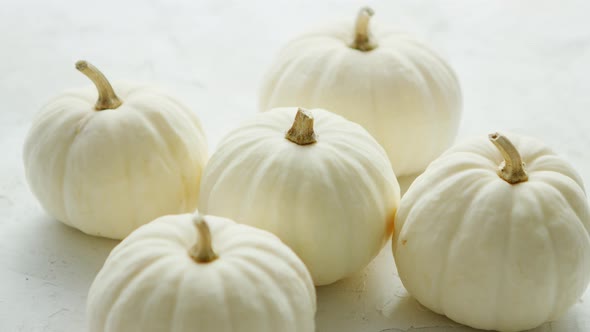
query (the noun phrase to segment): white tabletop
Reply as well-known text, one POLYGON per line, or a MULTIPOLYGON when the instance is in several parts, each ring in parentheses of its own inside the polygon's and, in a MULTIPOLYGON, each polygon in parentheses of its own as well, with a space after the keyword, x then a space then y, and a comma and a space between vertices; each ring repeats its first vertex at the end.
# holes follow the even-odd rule
MULTIPOLYGON (((261 76, 281 45, 311 24, 325 20, 346 17, 352 19, 361 5, 370 4, 376 11, 375 20, 389 21, 426 40, 450 60, 462 83, 464 95, 464 114, 459 139, 471 135, 483 135, 495 130, 514 130, 539 137, 570 161, 581 174, 586 183, 590 184, 590 39, 589 3, 582 0, 561 1, 535 0, 507 1, 366 1, 232 1, 71 1, 14 1, 2 4, 0 11, 0 188, 0 331, 85 331, 85 304, 87 289, 109 252, 117 242, 88 236, 61 224, 46 215, 27 188, 22 169, 21 148, 32 117, 46 100, 65 88, 89 84, 74 68, 75 60, 86 59, 100 67, 109 77, 157 82, 172 91, 199 115, 205 127, 212 150, 226 131, 257 111, 257 86, 261 76)), ((463 332, 472 330, 426 310, 407 294, 397 276, 391 251, 388 245, 371 264, 357 275, 330 286, 318 288, 317 331, 380 331, 463 332)), ((560 320, 543 326, 533 331, 590 332, 590 295, 590 291, 560 320)))

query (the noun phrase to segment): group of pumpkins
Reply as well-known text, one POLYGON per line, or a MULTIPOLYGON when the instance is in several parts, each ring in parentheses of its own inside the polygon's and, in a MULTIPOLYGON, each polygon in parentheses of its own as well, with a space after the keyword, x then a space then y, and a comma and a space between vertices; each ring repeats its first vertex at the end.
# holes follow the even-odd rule
POLYGON ((49 102, 33 123, 24 148, 24 162, 29 186, 47 212, 57 219, 88 234, 124 240, 112 251, 89 291, 87 312, 90 331, 198 331, 297 332, 314 331, 315 286, 330 284, 361 269, 369 263, 393 235, 393 251, 399 275, 405 287, 421 304, 458 322, 477 328, 513 331, 528 329, 557 318, 581 297, 590 279, 590 213, 582 181, 572 167, 537 140, 516 135, 489 134, 448 148, 456 136, 461 112, 461 91, 452 69, 434 52, 408 36, 377 25, 369 31, 370 8, 362 8, 354 27, 348 22, 313 30, 286 45, 263 82, 260 103, 262 112, 228 134, 208 161, 205 137, 198 118, 190 109, 166 94, 147 85, 112 84, 88 62, 78 61, 76 68, 91 79, 96 87, 68 91, 49 102), (401 200, 397 177, 423 171, 401 200))

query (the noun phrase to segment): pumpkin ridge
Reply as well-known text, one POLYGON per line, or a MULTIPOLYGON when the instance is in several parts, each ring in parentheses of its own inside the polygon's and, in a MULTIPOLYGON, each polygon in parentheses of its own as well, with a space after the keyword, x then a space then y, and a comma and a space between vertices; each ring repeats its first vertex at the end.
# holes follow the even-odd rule
MULTIPOLYGON (((282 285, 282 284, 275 274, 273 269, 269 269, 269 267, 264 264, 258 264, 256 266, 258 270, 263 272, 272 282, 269 284, 278 285, 282 285)), ((294 299, 290 296, 284 296, 284 298, 288 304, 288 308, 290 312, 290 316, 293 316, 294 308, 295 308, 294 303, 294 299)), ((277 330, 275 326, 275 331, 283 330, 286 327, 280 326, 277 330)), ((288 267, 285 262, 281 260, 282 265, 288 267)), ((279 286, 275 286, 276 288, 280 290, 279 286)), ((265 299, 267 302, 268 300, 266 297, 265 299)), ((276 269, 277 272, 280 269, 276 269)), ((260 253, 259 254, 256 256, 260 256, 260 253)), ((292 277, 291 275, 287 277, 292 277)), ((261 252, 263 254, 265 252, 261 252)))
MULTIPOLYGON (((545 316, 544 320, 555 315, 556 311, 556 307, 558 302, 557 300, 559 296, 558 292, 555 290, 559 289, 559 285, 561 284, 559 274, 555 271, 559 271, 558 266, 559 265, 556 253, 556 243, 548 224, 544 219, 542 224, 546 231, 549 238, 548 244, 549 243, 551 247, 550 253, 551 251, 553 254, 552 264, 553 268, 548 270, 552 271, 553 277, 552 293, 553 293, 551 305, 549 311, 543 316, 545 316)), ((536 190, 531 192, 533 196, 534 194, 535 199, 539 204, 544 215, 549 215, 546 213, 548 205, 544 201, 542 196, 536 190)), ((574 212, 577 217, 577 211, 572 208, 571 204, 564 198, 562 193, 557 190, 550 185, 544 182, 539 182, 540 185, 551 188, 556 191, 558 195, 559 195, 574 212)))
MULTIPOLYGON (((199 204, 204 213, 209 213, 210 206, 208 199, 218 193, 218 187, 222 186, 228 179, 226 179, 230 174, 229 170, 244 162, 251 151, 258 149, 262 145, 267 143, 263 140, 257 141, 252 143, 248 140, 244 140, 243 143, 238 146, 229 146, 228 149, 217 151, 224 151, 224 154, 219 158, 217 158, 218 163, 214 165, 211 161, 208 165, 206 172, 203 177, 203 182, 201 186, 201 190, 210 193, 204 198, 201 197, 199 204), (216 180, 211 185, 208 180, 212 178, 216 180), (239 157, 235 158, 228 159, 229 156, 235 156, 236 155, 239 157), (217 173, 216 176, 211 175, 217 173)), ((211 158, 213 162, 215 158, 211 158)), ((220 154, 216 153, 218 157, 220 154)))
MULTIPOLYGON (((297 70, 297 65, 305 59, 305 57, 293 60, 290 64, 286 65, 284 70, 283 70, 275 81, 276 82, 273 89, 271 94, 266 99, 267 101, 264 110, 270 109, 270 105, 274 105, 277 93, 281 90, 277 88, 282 86, 286 80, 286 77, 291 76, 291 74, 296 68, 297 70)), ((286 106, 294 106, 292 105, 280 105, 281 107, 286 106)), ((299 106, 307 106, 305 105, 296 105, 299 106)))
POLYGON ((535 162, 529 165, 529 169, 531 169, 531 173, 539 175, 542 174, 549 174, 549 173, 562 175, 572 180, 578 188, 579 186, 586 197, 584 183, 578 172, 577 173, 570 164, 564 162, 557 155, 553 154, 551 155, 547 155, 536 159, 535 162))
MULTIPOLYGON (((221 300, 223 305, 218 306, 223 308, 226 317, 225 321, 229 324, 229 331, 235 331, 235 326, 232 319, 231 303, 230 298, 230 293, 227 289, 230 283, 227 276, 232 274, 226 274, 223 269, 219 269, 216 273, 220 276, 217 279, 217 283, 219 286, 220 291, 223 295, 221 300)), ((244 273, 241 273, 240 276, 243 277, 244 273)), ((224 263, 228 261, 225 259, 224 263)), ((243 270, 240 271, 243 272, 243 270)))
MULTIPOLYGON (((379 171, 377 167, 366 158, 366 155, 359 153, 354 160, 335 147, 330 147, 331 152, 337 156, 341 162, 345 162, 348 166, 348 169, 352 169, 353 176, 343 176, 343 178, 350 177, 367 179, 368 177, 372 181, 362 181, 362 183, 377 183, 381 184, 387 181, 387 179, 382 172, 378 173, 383 177, 377 180, 373 174, 377 171, 379 171), (372 167, 372 172, 368 172, 369 167, 372 167)), ((389 213, 383 208, 389 204, 385 200, 384 196, 378 194, 377 189, 372 186, 364 186, 364 192, 368 191, 372 204, 363 204, 364 207, 370 205, 378 207, 383 210, 381 214, 385 217, 385 229, 387 229, 387 216, 389 213)), ((382 244, 375 254, 371 255, 373 259, 377 255, 391 236, 386 230, 384 240, 381 240, 382 244)), ((354 243, 355 239, 354 238, 355 234, 349 233, 349 243, 354 243)), ((350 190, 359 192, 359 188, 350 188, 350 190)), ((362 195, 363 199, 367 199, 365 195, 362 195)), ((386 185, 381 189, 386 189, 386 185)), ((353 257, 352 253, 350 256, 353 257)))
MULTIPOLYGON (((51 136, 50 133, 53 130, 61 129, 61 126, 55 123, 53 119, 59 117, 64 118, 71 117, 73 122, 80 120, 76 116, 83 117, 85 112, 77 110, 73 110, 81 115, 75 114, 62 105, 57 106, 53 105, 58 102, 48 103, 43 109, 41 113, 37 115, 36 121, 32 125, 27 136, 23 153, 23 158, 25 165, 25 173, 32 191, 38 196, 37 190, 38 185, 34 185, 30 179, 37 176, 31 175, 31 161, 39 160, 39 156, 42 152, 43 148, 47 143, 47 141, 35 142, 29 139, 34 135, 39 137, 51 136)), ((61 221, 68 226, 75 227, 71 220, 66 209, 65 191, 64 191, 66 168, 59 167, 59 173, 55 178, 61 178, 61 181, 54 181, 54 184, 59 188, 55 190, 58 203, 57 210, 61 211, 60 216, 56 213, 51 212, 51 209, 45 207, 46 202, 40 202, 44 209, 50 211, 53 217, 61 221)), ((68 160, 71 146, 78 134, 74 132, 73 136, 67 138, 66 143, 68 144, 63 144, 61 140, 58 142, 54 139, 51 146, 52 151, 49 161, 43 160, 44 167, 50 166, 54 169, 58 168, 55 164, 60 160, 68 160), (57 154, 55 149, 59 149, 57 154)))
MULTIPOLYGON (((342 179, 349 178, 346 169, 348 169, 352 166, 348 156, 343 156, 333 148, 329 148, 334 155, 338 156, 338 162, 332 161, 331 158, 326 158, 325 165, 329 170, 330 175, 325 177, 325 179, 330 182, 324 184, 334 193, 335 201, 340 202, 347 201, 342 198, 346 192, 354 192, 354 189, 347 185, 346 190, 334 190, 339 187, 335 184, 342 179), (344 162, 348 167, 345 169, 342 165, 344 162)), ((357 236, 350 228, 350 223, 346 223, 343 225, 333 225, 334 228, 344 231, 347 236, 347 240, 348 246, 346 246, 347 251, 346 255, 348 258, 348 264, 342 269, 342 273, 336 273, 347 276, 355 271, 351 271, 351 261, 357 261, 357 255, 355 255, 355 249, 355 244, 359 242, 357 236), (346 228, 342 226, 347 226, 346 228)), ((315 241, 315 243, 322 243, 321 238, 315 241)), ((367 222, 364 220, 357 220, 356 223, 367 222)), ((335 234, 338 231, 334 231, 335 234)))
POLYGON ((339 75, 339 72, 342 68, 341 64, 344 60, 346 53, 342 52, 338 49, 334 48, 331 52, 320 58, 325 62, 329 60, 331 67, 324 63, 321 65, 324 69, 318 78, 309 77, 306 85, 315 87, 311 90, 315 92, 310 96, 308 105, 312 107, 321 107, 319 108, 328 107, 317 101, 320 99, 318 95, 325 92, 325 88, 320 88, 326 86, 329 78, 333 79, 339 75))
MULTIPOLYGON (((142 312, 139 321, 143 323, 139 325, 148 326, 146 323, 146 317, 149 322, 150 315, 151 313, 146 310, 149 306, 150 302, 154 301, 159 302, 162 298, 160 294, 158 294, 158 289, 160 289, 164 286, 168 287, 169 285, 166 281, 166 283, 162 282, 155 286, 155 288, 151 290, 151 294, 148 296, 142 304, 142 312)), ((173 273, 169 270, 167 270, 168 274, 161 275, 161 279, 164 280, 169 281, 170 275, 173 275, 172 279, 176 281, 176 279, 182 280, 184 278, 184 274, 180 273, 176 274, 173 273)), ((170 312, 174 313, 175 308, 176 304, 175 300, 172 308, 169 308, 170 312)))
MULTIPOLYGON (((469 164, 475 165, 479 168, 488 169, 496 176, 496 169, 499 163, 497 159, 492 156, 484 156, 473 151, 454 151, 451 153, 442 155, 433 162, 432 165, 435 165, 443 161, 447 161, 451 162, 459 156, 469 156, 470 159, 469 164), (476 165, 475 160, 482 163, 476 165)), ((461 162, 467 164, 467 163, 463 161, 461 162)))
MULTIPOLYGON (((160 136, 151 134, 158 131, 147 116, 146 118, 146 112, 129 112, 130 117, 132 113, 136 117, 135 121, 140 122, 147 132, 156 145, 165 145, 165 152, 169 156, 172 147, 167 140, 163 140, 160 136)), ((134 186, 132 183, 134 182, 133 175, 133 170, 130 169, 129 163, 125 163, 125 176, 129 193, 134 186)), ((145 203, 137 201, 137 197, 131 197, 131 202, 134 211, 141 211, 141 206, 145 203)), ((140 222, 141 218, 135 212, 133 223, 133 228, 139 227, 142 223, 140 222)), ((151 148, 150 159, 155 157, 161 160, 165 160, 159 156, 162 151, 157 149, 159 153, 154 156, 153 152, 155 149, 151 148)), ((170 163, 166 163, 167 168, 170 168, 170 163)), ((115 139, 120 140, 120 136, 115 139)))
MULTIPOLYGON (((64 151, 62 158, 64 161, 65 167, 63 167, 63 171, 61 173, 61 179, 58 191, 60 193, 61 201, 63 209, 64 218, 63 222, 68 225, 81 229, 79 223, 72 222, 71 215, 73 214, 68 207, 66 196, 66 184, 67 176, 71 163, 70 161, 72 148, 77 141, 76 139, 80 133, 75 131, 73 135, 66 145, 67 147, 64 151)), ((55 161, 56 156, 53 156, 55 161)))
MULTIPOLYGON (((279 175, 275 180, 275 186, 282 189, 276 194, 276 199, 280 202, 298 202, 297 191, 300 190, 300 185, 295 192, 287 192, 286 190, 282 190, 293 176, 293 168, 289 167, 283 167, 279 175)), ((290 223, 287 225, 276 222, 282 218, 280 209, 274 209, 272 218, 275 222, 272 228, 277 230, 276 235, 283 234, 297 234, 299 223, 290 223)), ((288 154, 280 153, 275 154, 275 158, 283 160, 287 165, 291 165, 297 162, 297 154, 295 153, 288 154)))
POLYGON ((179 278, 178 279, 178 283, 176 287, 177 289, 173 298, 175 298, 176 299, 171 309, 172 314, 172 318, 169 322, 172 324, 169 327, 171 332, 176 330, 176 325, 180 320, 176 318, 178 315, 178 310, 180 297, 179 295, 184 288, 183 285, 186 281, 186 275, 188 274, 181 274, 179 278))
MULTIPOLYGON (((269 149, 275 150, 274 154, 270 154, 266 156, 259 158, 256 162, 253 173, 249 176, 247 181, 244 186, 248 191, 244 192, 237 215, 240 216, 244 216, 249 209, 252 203, 256 201, 258 197, 257 192, 254 188, 260 188, 261 184, 268 182, 269 172, 270 169, 279 168, 285 168, 282 162, 281 156, 284 154, 283 149, 276 149, 269 147, 266 142, 261 142, 257 145, 266 145, 264 150, 269 149)), ((273 232, 279 231, 274 226, 266 224, 263 228, 273 232)), ((243 151, 243 155, 247 155, 249 152, 243 151)), ((230 169, 229 165, 226 169, 230 169)))
POLYGON ((83 116, 89 113, 93 114, 88 110, 83 109, 88 108, 86 100, 81 97, 77 98, 74 95, 70 96, 61 96, 55 97, 51 101, 46 103, 41 109, 41 112, 35 115, 34 121, 31 125, 30 132, 34 132, 38 128, 45 127, 47 122, 51 123, 54 117, 72 116, 76 113, 81 113, 80 116, 83 116), (80 104, 79 109, 76 104, 75 107, 68 104, 67 98, 72 98, 75 102, 80 104))
POLYGON ((138 276, 142 275, 148 268, 152 267, 155 263, 159 261, 159 257, 148 259, 141 267, 140 266, 138 271, 133 271, 136 273, 129 273, 126 278, 124 283, 117 283, 115 286, 117 289, 110 298, 115 299, 108 307, 107 315, 103 321, 106 328, 103 330, 108 330, 112 329, 112 324, 114 324, 112 317, 114 310, 112 309, 116 308, 117 304, 120 303, 121 296, 129 286, 136 280, 138 276))
MULTIPOLYGON (((500 296, 506 294, 502 290, 502 286, 507 278, 508 265, 500 261, 500 267, 499 271, 502 271, 501 277, 496 280, 495 302, 494 309, 495 307, 494 314, 495 313, 493 321, 499 321, 499 315, 504 309, 501 305, 500 296)), ((510 212, 508 213, 509 219, 507 230, 504 238, 505 244, 503 247, 503 252, 502 257, 509 257, 511 251, 513 238, 512 234, 512 230, 514 227, 514 223, 512 218, 514 211, 514 200, 515 190, 507 190, 508 193, 510 193, 510 212)), ((504 322, 500 322, 500 326, 504 324, 504 322)))
MULTIPOLYGON (((250 286, 257 287, 257 282, 253 281, 256 279, 254 278, 256 271, 253 264, 246 264, 246 259, 250 260, 254 259, 257 260, 260 258, 257 256, 249 256, 241 255, 239 256, 228 257, 226 261, 229 265, 230 261, 233 266, 237 266, 240 272, 240 277, 247 280, 250 286)), ((274 307, 265 298, 262 302, 265 308, 265 313, 270 313, 274 311, 274 307)), ((277 329, 274 326, 273 330, 279 331, 282 329, 277 329)), ((276 286, 274 290, 278 289, 276 286)), ((227 298, 226 301, 227 304, 227 298)))
POLYGON ((277 64, 266 73, 263 82, 264 82, 259 89, 258 94, 259 94, 258 99, 258 108, 264 110, 268 109, 269 100, 271 100, 270 96, 269 96, 263 92, 270 89, 270 87, 276 86, 278 82, 282 75, 276 75, 271 73, 276 72, 284 72, 284 69, 291 65, 294 59, 288 59, 285 63, 277 64), (278 67, 280 68, 273 68, 278 67))
MULTIPOLYGON (((590 236, 590 231, 587 227, 588 222, 584 223, 584 219, 579 213, 578 209, 573 206, 570 200, 566 199, 563 188, 570 190, 568 184, 559 182, 556 178, 550 177, 543 177, 542 181, 538 180, 537 182, 552 190, 569 208, 574 214, 578 222, 580 222, 590 236)), ((564 174, 556 172, 550 171, 546 171, 553 173, 554 176, 558 174, 560 175, 559 178, 564 178, 565 181, 569 180, 578 187, 576 182, 570 177, 564 174)), ((538 170, 537 175, 538 175, 542 172, 538 170)), ((575 197, 578 195, 570 195, 575 197)))
MULTIPOLYGON (((447 304, 442 302, 447 298, 443 295, 445 290, 442 285, 446 283, 443 279, 446 280, 448 264, 441 264, 441 269, 438 274, 442 278, 438 279, 437 290, 439 300, 438 307, 445 315, 448 315, 447 304)), ((464 196, 468 197, 472 197, 472 201, 476 201, 477 196, 481 194, 482 190, 477 190, 479 189, 477 185, 487 179, 483 178, 479 178, 470 182, 464 187, 463 192, 464 196), (475 190, 476 190, 475 194, 470 193, 475 190)), ((449 238, 452 241, 457 235, 465 222, 457 222, 449 238)), ((452 246, 448 246, 445 253, 441 256, 444 257, 443 262, 451 262, 452 246)), ((461 212, 457 214, 465 216, 468 215, 471 205, 465 205, 460 208, 461 212)), ((453 177, 449 177, 446 182, 451 184, 455 181, 449 181, 453 177)), ((448 191, 448 189, 438 191, 442 193, 448 191)), ((450 188, 454 186, 449 186, 446 188, 450 188)), ((465 217, 466 221, 469 218, 465 217)))

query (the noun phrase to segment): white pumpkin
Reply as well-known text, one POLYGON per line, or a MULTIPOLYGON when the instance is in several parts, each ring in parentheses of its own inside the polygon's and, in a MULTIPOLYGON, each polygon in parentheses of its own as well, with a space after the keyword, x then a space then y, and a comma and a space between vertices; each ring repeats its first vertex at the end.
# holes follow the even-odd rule
POLYGON ((557 318, 581 297, 590 279, 590 212, 582 181, 570 165, 541 143, 533 139, 516 135, 510 135, 513 145, 504 135, 492 134, 489 138, 494 144, 481 137, 453 147, 430 165, 422 175, 416 179, 402 199, 397 218, 393 249, 399 275, 405 287, 423 305, 458 322, 480 329, 507 331, 527 330, 557 318))
POLYGON ((420 172, 452 143, 456 135, 460 119, 462 100, 459 84, 453 70, 434 52, 408 35, 377 24, 371 27, 374 34, 369 34, 369 19, 373 12, 366 7, 360 11, 355 28, 351 22, 341 22, 312 30, 290 42, 280 53, 264 78, 260 92, 260 110, 265 111, 274 107, 299 106, 309 108, 317 107, 331 110, 365 127, 384 148, 390 159, 397 177, 420 172))
POLYGON ((212 156, 203 176, 199 209, 205 213, 220 215, 273 232, 294 250, 308 267, 316 285, 329 284, 361 269, 373 259, 384 245, 392 232, 395 213, 399 202, 400 189, 386 154, 376 141, 360 126, 330 112, 318 109, 306 111, 295 108, 283 108, 260 114, 228 134, 212 156))
POLYGON ((202 216, 197 213, 193 216, 189 214, 165 216, 139 228, 116 247, 111 253, 91 286, 88 297, 87 312, 90 332, 147 332, 151 331, 182 332, 219 332, 223 331, 242 332, 313 332, 316 307, 315 290, 309 273, 299 258, 275 236, 265 231, 235 223, 228 219, 211 216, 202 216))
POLYGON ((34 120, 25 142, 23 155, 26 175, 30 188, 45 210, 53 217, 88 234, 118 239, 122 238, 141 225, 165 214, 191 212, 196 208, 201 174, 207 159, 207 148, 204 134, 197 116, 188 108, 159 90, 145 85, 115 84, 116 94, 107 80, 96 68, 84 61, 80 61, 75 66, 95 83, 96 89, 90 87, 67 91, 48 102, 34 120))

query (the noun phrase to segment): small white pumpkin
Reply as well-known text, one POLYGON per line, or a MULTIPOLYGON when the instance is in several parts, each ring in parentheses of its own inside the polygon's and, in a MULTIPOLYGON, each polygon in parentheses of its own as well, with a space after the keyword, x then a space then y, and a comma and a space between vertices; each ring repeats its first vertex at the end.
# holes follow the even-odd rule
POLYGON ((386 154, 376 141, 360 126, 328 111, 317 109, 306 111, 295 108, 285 108, 259 114, 255 118, 229 133, 212 156, 203 176, 199 209, 208 214, 220 215, 273 232, 294 250, 308 267, 316 285, 329 284, 361 269, 375 257, 392 233, 395 213, 400 200, 400 189, 386 154))
POLYGON ((494 144, 482 138, 475 139, 456 146, 432 163, 421 176, 416 179, 402 199, 396 222, 393 250, 400 278, 409 292, 423 305, 458 322, 480 329, 507 331, 527 330, 557 318, 581 297, 590 279, 590 212, 582 181, 570 165, 541 143, 533 139, 511 134, 512 143, 503 135, 493 134, 488 137, 494 144))
POLYGON ((23 155, 26 177, 32 191, 46 211, 55 218, 88 234, 118 239, 122 238, 138 227, 162 215, 194 211, 197 205, 201 174, 207 159, 207 149, 205 137, 198 118, 190 109, 157 89, 145 85, 115 84, 118 97, 105 77, 93 66, 82 60, 75 67, 92 80, 97 89, 91 87, 66 91, 45 105, 34 121, 26 139, 23 155))
POLYGON ((219 332, 223 331, 244 332, 313 332, 316 307, 315 290, 310 276, 303 263, 293 252, 274 235, 259 229, 235 223, 228 219, 211 216, 203 216, 197 213, 193 216, 189 214, 164 216, 136 230, 113 250, 91 286, 88 297, 87 312, 90 332, 147 332, 152 331, 181 332, 219 332))
POLYGON ((365 127, 384 148, 390 159, 397 177, 420 172, 452 143, 456 135, 460 119, 462 99, 459 84, 453 71, 437 54, 421 43, 405 34, 377 24, 372 29, 373 35, 369 33, 369 18, 374 14, 370 8, 363 8, 360 12, 355 27, 349 22, 328 25, 311 31, 290 42, 280 53, 264 78, 260 92, 260 110, 265 111, 274 107, 299 106, 309 108, 322 108, 331 110, 365 127))

